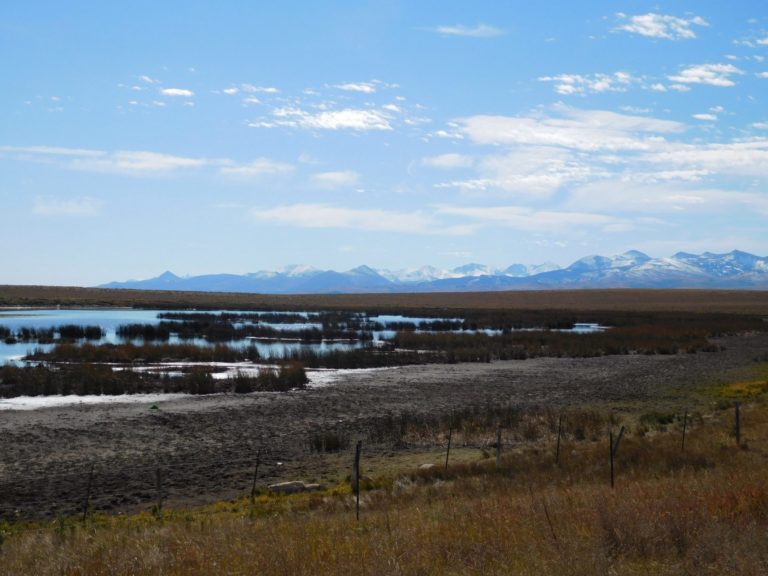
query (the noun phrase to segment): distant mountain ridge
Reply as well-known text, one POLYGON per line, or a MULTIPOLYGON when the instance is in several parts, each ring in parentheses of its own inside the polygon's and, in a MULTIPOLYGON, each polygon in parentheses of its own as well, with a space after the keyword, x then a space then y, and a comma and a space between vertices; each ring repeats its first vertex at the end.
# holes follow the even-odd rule
POLYGON ((536 266, 513 264, 501 270, 477 263, 471 263, 448 270, 430 266, 392 271, 374 269, 365 264, 344 272, 322 270, 309 266, 290 266, 274 271, 260 271, 243 275, 221 274, 180 277, 168 271, 155 278, 103 284, 100 288, 224 292, 268 293, 273 294, 326 293, 480 291, 592 288, 719 288, 768 290, 768 257, 762 257, 736 250, 725 254, 706 252, 699 254, 679 252, 669 257, 653 258, 634 249, 614 256, 591 255, 581 258, 565 268, 549 263, 536 266))

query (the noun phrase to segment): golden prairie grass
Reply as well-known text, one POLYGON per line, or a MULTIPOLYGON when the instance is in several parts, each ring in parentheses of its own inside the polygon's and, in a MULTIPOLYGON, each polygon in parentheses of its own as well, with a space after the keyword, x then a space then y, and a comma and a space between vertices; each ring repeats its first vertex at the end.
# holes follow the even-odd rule
POLYGON ((441 465, 425 471, 411 470, 376 479, 362 495, 361 521, 355 521, 354 500, 347 487, 337 487, 321 493, 287 496, 259 495, 254 505, 247 499, 191 510, 176 510, 125 517, 95 517, 83 523, 69 519, 33 527, 5 526, 4 542, 0 548, 0 574, 80 575, 93 574, 233 574, 295 575, 352 574, 558 574, 762 574, 768 572, 768 468, 763 444, 768 437, 768 409, 761 397, 743 408, 744 444, 737 447, 731 432, 732 412, 719 410, 694 422, 683 451, 678 427, 650 436, 629 435, 618 448, 616 489, 609 488, 606 440, 564 443, 559 467, 550 447, 505 453, 500 471, 492 458, 463 460, 444 471, 441 465))

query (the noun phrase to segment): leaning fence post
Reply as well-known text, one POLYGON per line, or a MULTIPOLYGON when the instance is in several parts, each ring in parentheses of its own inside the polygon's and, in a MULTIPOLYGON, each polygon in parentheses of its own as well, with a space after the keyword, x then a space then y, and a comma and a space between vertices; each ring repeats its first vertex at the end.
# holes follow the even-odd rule
POLYGON ((159 514, 162 510, 163 502, 162 479, 161 469, 160 466, 157 466, 156 471, 156 482, 157 500, 156 509, 159 514))
POLYGON ((450 453, 452 437, 452 423, 449 428, 449 432, 447 448, 446 454, 445 465, 444 467, 446 473, 448 469, 448 467, 449 457, 450 453))
POLYGON ((90 466, 89 470, 87 486, 86 494, 83 506, 83 513, 82 520, 84 523, 87 518, 88 511, 90 503, 90 499, 92 487, 94 470, 94 466, 93 462, 90 466))
POLYGON ((501 463, 502 439, 501 438, 501 425, 497 429, 497 440, 496 444, 497 448, 496 457, 496 467, 497 471, 500 467, 501 463))
POLYGON ((622 426, 616 439, 615 444, 613 440, 613 434, 611 430, 609 437, 610 449, 610 472, 611 488, 614 489, 614 461, 616 453, 618 449, 619 444, 623 436, 625 430, 624 426, 622 426))
POLYGON ((684 413, 683 424, 682 434, 681 451, 684 452, 685 448, 686 431, 687 427, 687 408, 684 413))
POLYGON ((741 434, 740 402, 737 401, 735 404, 735 431, 737 446, 741 446, 741 434))
POLYGON ((358 440, 356 446, 352 475, 352 488, 356 496, 356 520, 359 520, 360 498, 360 460, 362 444, 362 440, 358 440))
POLYGON ((255 494, 258 475, 258 470, 260 462, 261 448, 259 448, 257 452, 256 460, 255 464, 251 491, 250 495, 251 505, 255 504, 254 503, 255 494))
POLYGON ((557 441, 556 444, 556 465, 559 466, 561 437, 563 416, 560 414, 558 421, 557 441))

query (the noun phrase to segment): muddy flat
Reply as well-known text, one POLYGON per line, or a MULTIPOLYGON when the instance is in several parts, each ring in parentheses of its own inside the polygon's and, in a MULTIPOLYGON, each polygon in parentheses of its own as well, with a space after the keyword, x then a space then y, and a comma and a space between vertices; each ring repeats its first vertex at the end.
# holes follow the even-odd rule
POLYGON ((65 406, 32 410, 0 412, 0 518, 40 518, 79 513, 85 499, 90 469, 93 465, 90 503, 93 509, 112 512, 148 509, 162 496, 164 505, 188 505, 241 496, 250 492, 257 449, 263 448, 258 484, 297 479, 330 482, 338 479, 338 457, 310 451, 310 436, 320 431, 333 431, 350 439, 363 438, 367 455, 391 453, 393 444, 372 434, 386 418, 404 413, 446 414, 462 408, 504 404, 521 408, 623 405, 682 406, 691 390, 719 381, 768 353, 768 333, 720 339, 723 351, 697 354, 608 356, 588 359, 544 358, 502 362, 412 366, 378 370, 341 373, 327 386, 286 393, 257 393, 238 395, 183 396, 166 401, 65 406))

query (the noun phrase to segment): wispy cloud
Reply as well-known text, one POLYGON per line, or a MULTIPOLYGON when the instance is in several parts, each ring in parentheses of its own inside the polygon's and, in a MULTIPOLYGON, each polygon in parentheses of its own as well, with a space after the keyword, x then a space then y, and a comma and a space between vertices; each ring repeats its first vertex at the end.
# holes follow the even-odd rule
POLYGON ((337 84, 335 87, 341 90, 347 91, 358 92, 368 94, 372 94, 376 92, 376 86, 372 83, 362 82, 354 83, 349 83, 337 84))
POLYGON ((245 164, 239 165, 227 165, 220 168, 222 174, 246 178, 252 178, 266 175, 285 174, 293 172, 295 168, 292 164, 275 161, 262 157, 245 164))
POLYGON ((178 170, 191 169, 220 164, 225 161, 186 157, 149 151, 107 151, 84 149, 42 146, 20 147, 5 146, 0 149, 1 153, 12 153, 24 160, 38 162, 58 162, 66 168, 74 170, 132 175, 170 173, 178 170))
POLYGON ((360 176, 357 172, 350 170, 344 170, 342 171, 332 171, 313 174, 311 177, 311 181, 320 188, 330 189, 334 189, 353 186, 358 183, 360 176))
POLYGON ((110 151, 42 146, 19 147, 9 146, 0 146, 0 154, 12 154, 18 159, 35 162, 57 163, 66 168, 73 170, 135 176, 166 175, 204 169, 227 176, 233 176, 243 178, 252 178, 266 175, 289 174, 295 170, 295 165, 262 157, 243 163, 226 158, 207 158, 191 157, 147 151, 110 151))
MULTIPOLYGON (((678 122, 597 110, 582 110, 560 105, 547 114, 542 110, 523 117, 477 116, 456 120, 456 129, 474 144, 493 147, 486 156, 476 150, 472 177, 437 183, 437 188, 456 188, 466 197, 514 197, 529 200, 549 199, 560 203, 572 196, 574 190, 600 191, 603 183, 620 198, 623 190, 635 187, 639 190, 655 187, 671 191, 657 207, 659 212, 720 202, 723 207, 730 193, 727 188, 717 194, 711 193, 724 183, 762 179, 768 174, 768 138, 753 137, 717 143, 685 142, 680 138, 687 126, 678 122)), ((761 202, 755 193, 732 196, 734 206, 751 206, 755 210, 764 210, 768 200, 761 202)), ((694 115, 694 119, 709 122, 716 121, 725 108, 715 105, 709 111, 694 115)), ((588 203, 583 191, 576 202, 567 206, 573 210, 583 205, 597 212, 596 203, 588 203)), ((653 208, 653 201, 627 204, 653 208)), ((621 208, 621 201, 604 204, 614 209, 621 208)), ((646 193, 646 198, 657 198, 646 193)))
POLYGON ((324 110, 317 112, 312 112, 294 107, 283 107, 274 110, 270 119, 251 122, 249 126, 257 128, 287 127, 317 130, 385 131, 392 130, 389 115, 378 109, 362 109, 348 108, 340 110, 324 110))
POLYGON ((324 204, 301 203, 270 208, 254 208, 250 214, 255 220, 271 223, 278 223, 302 228, 343 229, 352 229, 373 232, 395 232, 409 234, 422 234, 433 235, 437 234, 454 235, 470 234, 474 229, 470 226, 442 226, 432 217, 420 211, 412 212, 402 212, 374 209, 359 209, 340 207, 324 204))
POLYGON ((529 116, 474 116, 457 120, 458 131, 478 144, 503 145, 529 145, 554 146, 586 151, 609 150, 638 150, 651 148, 652 144, 644 135, 677 133, 684 130, 685 126, 678 122, 597 110, 582 110, 565 106, 555 107, 558 116, 533 115, 529 116))
POLYGON ((543 76, 538 78, 539 81, 553 83, 556 92, 563 95, 611 92, 624 92, 634 83, 638 81, 631 74, 624 72, 616 72, 612 74, 603 74, 601 73, 589 75, 567 74, 562 74, 554 76, 543 76))
POLYGON ((238 85, 233 85, 223 89, 212 91, 215 93, 221 93, 232 96, 242 93, 249 94, 254 94, 258 93, 265 94, 277 94, 281 91, 274 87, 257 86, 249 83, 243 83, 238 85))
POLYGON ((690 18, 683 18, 655 13, 649 13, 641 15, 628 16, 622 13, 618 13, 617 18, 625 23, 617 26, 616 30, 625 31, 648 37, 673 40, 690 39, 697 38, 693 26, 705 27, 709 25, 707 21, 698 15, 690 18))
POLYGON ((45 216, 63 216, 86 217, 98 215, 101 209, 102 203, 98 200, 91 197, 83 197, 71 199, 59 199, 51 197, 39 197, 34 200, 33 212, 38 215, 45 216))
POLYGON ((446 169, 468 168, 474 165, 474 159, 470 156, 454 153, 448 153, 446 154, 424 158, 421 160, 423 165, 435 168, 446 169))
POLYGON ((576 208, 616 214, 641 213, 664 215, 693 212, 713 214, 723 210, 733 210, 736 206, 768 215, 768 199, 759 194, 695 185, 690 182, 670 181, 645 182, 640 179, 612 179, 590 183, 574 189, 566 205, 576 208))
POLYGON ((251 84, 245 83, 241 85, 241 90, 248 93, 256 93, 277 94, 281 91, 278 88, 270 86, 259 86, 251 84))
POLYGON ((685 84, 702 84, 721 87, 730 87, 736 84, 731 78, 732 76, 745 74, 742 70, 731 64, 701 64, 682 69, 677 75, 671 75, 667 78, 674 82, 685 84))
POLYGON ((478 207, 442 205, 438 207, 437 213, 454 216, 458 216, 530 232, 545 232, 550 233, 554 230, 564 230, 584 227, 601 229, 605 231, 617 231, 626 229, 630 224, 625 220, 607 215, 574 211, 537 210, 528 207, 518 206, 482 206, 478 207))
POLYGON ((489 193, 499 193, 524 197, 548 197, 564 186, 598 177, 604 170, 596 159, 590 162, 585 162, 572 152, 561 148, 549 146, 525 146, 510 150, 503 154, 493 154, 475 162, 479 177, 436 184, 437 188, 455 188, 470 196, 489 193))
POLYGON ((211 162, 205 159, 185 157, 146 151, 117 151, 97 157, 74 158, 70 164, 71 169, 96 172, 131 174, 154 173, 168 173, 182 169, 199 168, 207 165, 211 162))
POLYGON ((195 96, 193 90, 179 88, 165 88, 160 90, 160 93, 165 96, 174 97, 183 97, 187 98, 195 96))
POLYGON ((70 157, 96 157, 103 156, 107 153, 99 150, 46 146, 0 146, 0 153, 27 154, 31 156, 48 156, 55 157, 59 156, 70 157))
POLYGON ((502 30, 493 26, 487 25, 482 23, 475 26, 468 26, 459 24, 455 25, 446 25, 438 26, 433 30, 441 35, 481 38, 489 38, 499 36, 503 34, 502 30))

